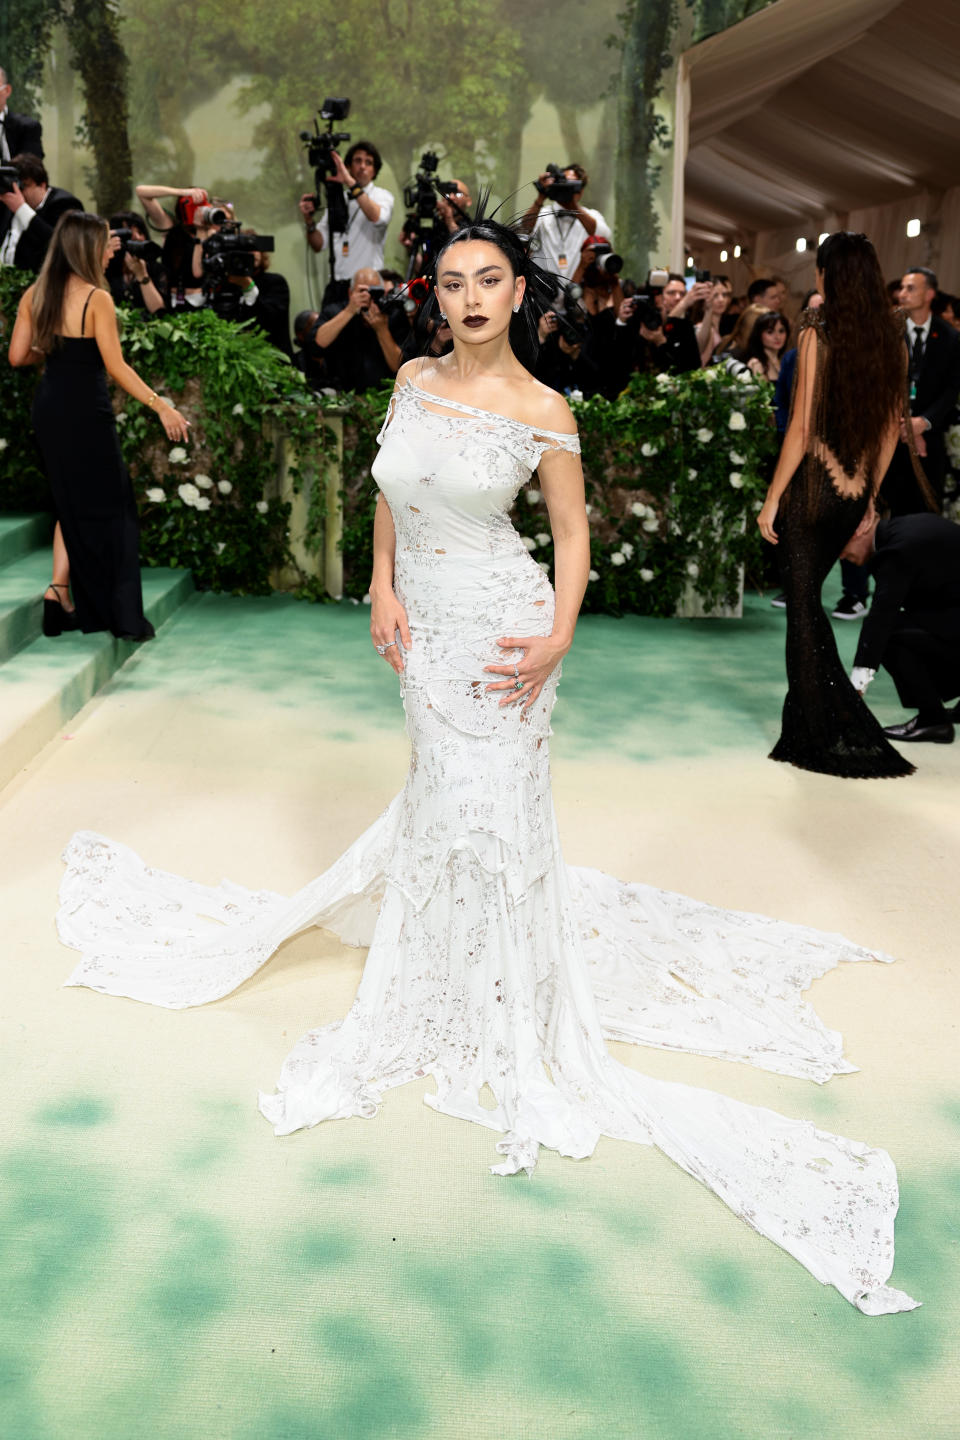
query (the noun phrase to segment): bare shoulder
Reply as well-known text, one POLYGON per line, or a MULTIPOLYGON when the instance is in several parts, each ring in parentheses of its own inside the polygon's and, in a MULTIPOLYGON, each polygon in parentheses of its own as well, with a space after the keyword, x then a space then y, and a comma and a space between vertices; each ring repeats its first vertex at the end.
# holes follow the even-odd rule
POLYGON ((23 310, 25 311, 31 307, 37 284, 33 283, 23 293, 18 304, 18 310, 23 310))
POLYGON ((397 371, 395 379, 395 386, 401 388, 411 381, 416 382, 416 376, 415 371, 420 362, 417 358, 404 362, 397 371))
POLYGON ((538 381, 532 380, 529 387, 529 394, 524 396, 526 412, 523 419, 533 426, 557 433, 574 435, 577 431, 577 425, 568 403, 563 395, 538 381))
POLYGON ((106 317, 115 315, 116 309, 113 298, 109 290, 98 288, 92 292, 90 299, 90 307, 92 312, 101 314, 106 317))

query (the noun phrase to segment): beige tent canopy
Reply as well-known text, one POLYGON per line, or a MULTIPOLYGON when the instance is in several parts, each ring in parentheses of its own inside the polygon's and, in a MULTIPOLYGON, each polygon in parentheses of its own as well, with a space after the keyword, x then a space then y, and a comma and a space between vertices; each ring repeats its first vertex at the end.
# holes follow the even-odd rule
POLYGON ((740 244, 753 269, 774 267, 796 275, 811 268, 811 253, 797 253, 797 238, 814 246, 819 233, 839 226, 866 230, 876 242, 885 270, 892 276, 909 264, 933 264, 947 289, 960 286, 960 0, 778 0, 766 9, 685 52, 678 67, 677 143, 687 153, 682 188, 677 174, 674 195, 674 250, 683 242, 700 264, 719 261, 719 251, 740 244), (907 221, 921 221, 920 235, 907 236, 907 221))

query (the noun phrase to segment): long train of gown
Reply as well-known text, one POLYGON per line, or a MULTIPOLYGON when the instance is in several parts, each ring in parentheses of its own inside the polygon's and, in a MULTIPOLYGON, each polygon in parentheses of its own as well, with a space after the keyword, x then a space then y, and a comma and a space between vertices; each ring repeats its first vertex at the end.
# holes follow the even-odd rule
POLYGON ((742 1061, 779 1073, 821 1081, 854 1068, 843 1059, 840 1036, 825 1027, 801 995, 814 979, 844 960, 882 959, 837 936, 709 905, 563 863, 548 780, 548 736, 557 672, 530 708, 501 707, 481 667, 502 661, 496 637, 551 632, 553 590, 511 525, 507 510, 547 449, 576 449, 575 437, 545 433, 482 410, 442 401, 410 384, 399 389, 373 473, 391 508, 397 534, 396 581, 413 636, 402 685, 412 752, 405 790, 332 867, 290 899, 229 884, 209 888, 147 867, 130 849, 87 831, 75 835, 66 849, 58 933, 84 956, 67 982, 172 1008, 218 1000, 254 974, 285 940, 311 925, 369 950, 355 1001, 344 1019, 305 1034, 284 1063, 276 1095, 261 1095, 260 1108, 281 1136, 326 1119, 374 1115, 386 1089, 428 1075, 436 1086, 424 1099, 435 1109, 500 1131, 498 1175, 533 1169, 541 1144, 578 1159, 590 1156, 602 1135, 654 1145, 710 1188, 740 1216, 869 1315, 914 1308, 910 1297, 889 1287, 898 1196, 895 1168, 887 1153, 705 1090, 649 1078, 611 1058, 604 1042, 614 1039, 742 1061), (480 1104, 484 1084, 494 1093, 495 1109, 480 1104))

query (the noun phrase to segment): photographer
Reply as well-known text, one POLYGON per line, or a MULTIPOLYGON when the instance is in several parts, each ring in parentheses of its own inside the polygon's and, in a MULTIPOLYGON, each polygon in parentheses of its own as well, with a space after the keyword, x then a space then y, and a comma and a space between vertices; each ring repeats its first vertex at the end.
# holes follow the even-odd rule
MULTIPOLYGON (((292 359, 293 355, 290 339, 290 293, 288 283, 282 275, 272 273, 270 269, 270 256, 267 252, 256 250, 251 252, 253 263, 252 274, 230 275, 227 282, 240 290, 240 303, 248 313, 238 312, 238 319, 252 318, 265 333, 273 345, 292 359)), ((257 232, 245 227, 239 234, 252 237, 257 232)))
POLYGON ((531 253, 541 267, 561 280, 571 280, 579 265, 583 246, 590 237, 597 236, 608 241, 612 239, 610 228, 600 213, 582 206, 581 198, 588 181, 587 173, 580 164, 572 164, 562 168, 551 164, 536 182, 537 195, 523 218, 523 230, 531 236, 531 253))
MULTIPOLYGON (((392 193, 373 183, 383 166, 379 149, 369 141, 359 140, 349 147, 344 161, 334 150, 332 155, 336 179, 345 187, 347 206, 347 224, 345 230, 333 234, 333 264, 338 282, 359 269, 379 269, 383 266, 385 234, 393 211, 394 199, 392 193)), ((301 195, 299 208, 305 222, 308 244, 318 254, 325 246, 324 228, 317 219, 314 194, 301 195)))
POLYGON ((190 305, 198 308, 204 305, 201 261, 203 240, 213 229, 206 223, 212 213, 220 208, 228 212, 230 207, 211 205, 207 191, 200 187, 174 187, 158 185, 137 185, 136 193, 153 228, 164 235, 162 262, 168 288, 170 309, 190 305), (174 198, 176 202, 174 216, 157 203, 164 198, 174 198))
MULTIPOLYGON (((455 178, 450 183, 451 189, 449 195, 438 196, 435 203, 435 228, 442 238, 470 222, 470 210, 474 201, 464 181, 455 178)), ((420 230, 419 217, 415 214, 407 216, 398 238, 404 249, 411 253, 416 249, 420 230)), ((424 268, 429 266, 430 258, 424 249, 420 248, 408 273, 415 275, 423 274, 424 268)))
POLYGON ((115 303, 152 314, 165 312, 166 304, 163 293, 165 282, 160 264, 160 248, 149 241, 145 220, 135 212, 116 212, 109 221, 112 236, 119 239, 119 249, 111 258, 106 268, 105 275, 115 303))
POLYGON ((0 187, 0 203, 4 208, 6 227, 0 247, 0 264, 37 272, 41 268, 59 216, 71 210, 82 211, 84 207, 79 199, 66 190, 51 186, 43 162, 33 154, 23 153, 12 158, 11 167, 17 174, 17 180, 7 179, 0 187))
POLYGON ((42 132, 41 122, 35 118, 12 113, 9 108, 12 87, 4 69, 0 65, 0 163, 10 164, 15 156, 30 154, 43 159, 42 132))
POLYGON ((354 274, 346 303, 330 302, 322 312, 313 343, 323 353, 327 368, 327 385, 338 390, 359 392, 376 386, 395 375, 401 363, 401 346, 409 330, 409 323, 402 305, 391 305, 387 311, 380 304, 385 298, 380 273, 373 268, 363 268, 354 274))
POLYGON ((616 312, 614 323, 608 326, 606 341, 602 349, 604 378, 603 393, 609 397, 620 393, 634 371, 649 373, 683 373, 699 369, 701 365, 699 346, 695 329, 685 317, 674 318, 673 311, 686 291, 683 278, 673 273, 659 272, 665 284, 652 284, 651 279, 658 272, 651 272, 643 289, 623 300, 616 312))
POLYGON ((328 384, 326 365, 323 352, 318 350, 314 343, 314 336, 321 322, 320 314, 316 311, 304 310, 297 314, 294 321, 294 343, 295 351, 293 364, 303 375, 310 388, 317 393, 327 388, 328 384))

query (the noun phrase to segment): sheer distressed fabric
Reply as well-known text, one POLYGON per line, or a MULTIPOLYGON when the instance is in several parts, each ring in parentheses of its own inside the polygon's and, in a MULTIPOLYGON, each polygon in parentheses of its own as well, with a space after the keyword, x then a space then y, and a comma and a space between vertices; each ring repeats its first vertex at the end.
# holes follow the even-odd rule
MULTIPOLYGON (((823 388, 826 335, 820 312, 806 312, 803 329, 815 335, 816 359, 813 394, 810 398, 810 438, 808 451, 783 496, 777 521, 779 566, 786 600, 786 663, 788 690, 783 706, 781 734, 769 757, 813 771, 849 778, 888 778, 913 774, 914 767, 893 747, 875 716, 852 685, 840 659, 832 628, 821 601, 822 584, 866 513, 877 477, 868 476, 862 461, 848 470, 837 456, 838 438, 827 431, 823 388)), ((793 406, 806 406, 802 367, 799 363, 793 406)))
POLYGON ((259 967, 285 938, 315 924, 369 950, 356 998, 344 1020, 306 1033, 285 1061, 276 1093, 259 1098, 262 1112, 282 1135, 326 1119, 373 1115, 387 1090, 415 1077, 431 1077, 428 1105, 496 1131, 497 1175, 533 1169, 541 1145, 585 1159, 603 1135, 659 1147, 741 1216, 869 1315, 913 1307, 911 1298, 888 1287, 898 1195, 895 1170, 887 1153, 700 1089, 651 1080, 609 1056, 608 1037, 726 1058, 820 1081, 849 1070, 839 1036, 824 1027, 801 994, 815 977, 842 961, 880 959, 836 936, 711 906, 563 863, 550 794, 548 737, 558 673, 526 713, 485 692, 482 665, 496 659, 497 635, 550 632, 553 590, 506 518, 513 498, 546 448, 575 448, 575 442, 444 401, 442 415, 427 392, 399 387, 374 471, 396 523, 396 586, 408 610, 412 640, 402 684, 412 754, 406 787, 376 823, 325 873, 291 898, 195 884, 147 868, 126 848, 91 834, 76 835, 68 848, 59 922, 61 937, 84 954, 69 982, 168 1006, 189 1006, 227 994, 259 967))

